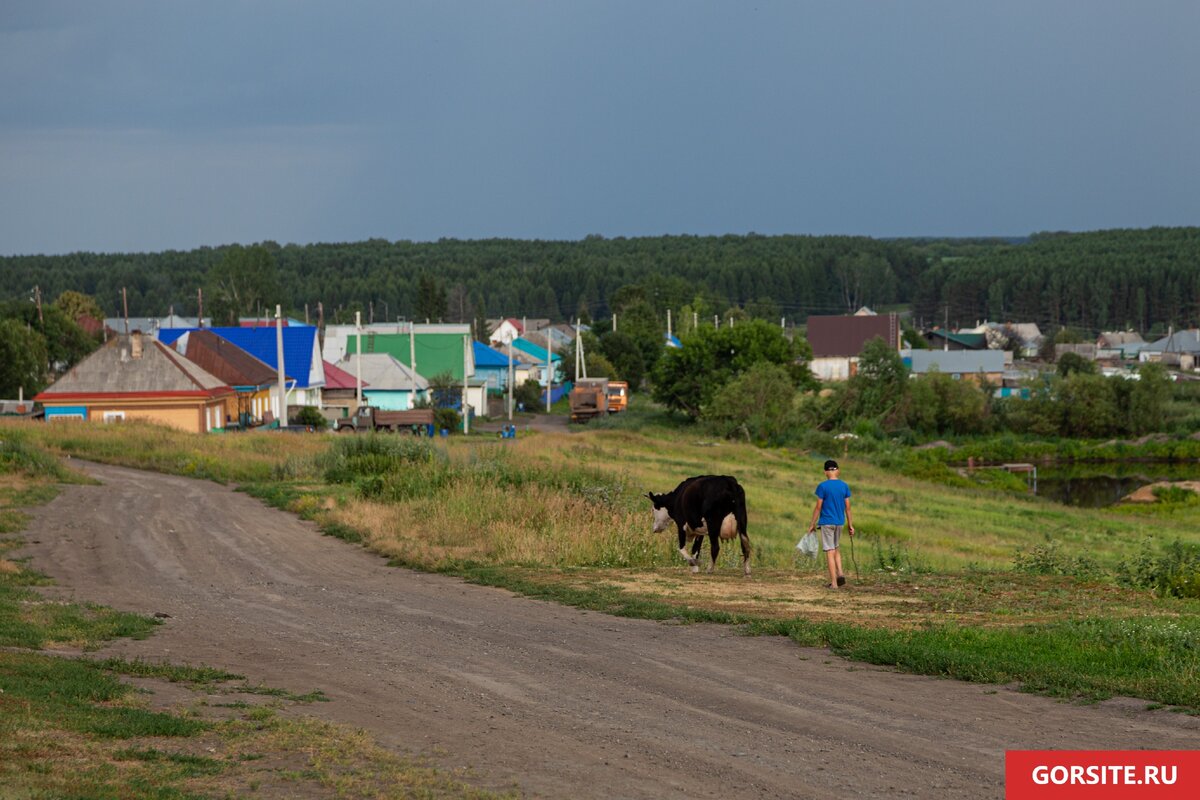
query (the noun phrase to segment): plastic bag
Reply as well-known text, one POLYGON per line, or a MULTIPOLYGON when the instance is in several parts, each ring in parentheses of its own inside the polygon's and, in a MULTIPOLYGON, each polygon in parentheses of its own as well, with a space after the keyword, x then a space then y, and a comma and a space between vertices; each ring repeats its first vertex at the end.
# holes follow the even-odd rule
POLYGON ((815 532, 809 532, 804 535, 796 546, 796 549, 811 557, 815 557, 818 551, 819 544, 815 532))

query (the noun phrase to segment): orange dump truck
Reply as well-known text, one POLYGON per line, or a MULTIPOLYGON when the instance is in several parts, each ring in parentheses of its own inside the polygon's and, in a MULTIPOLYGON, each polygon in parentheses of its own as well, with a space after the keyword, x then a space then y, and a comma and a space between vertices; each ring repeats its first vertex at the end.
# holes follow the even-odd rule
POLYGON ((610 381, 608 384, 608 410, 609 414, 622 412, 627 410, 628 405, 629 387, 627 382, 623 381, 610 381))

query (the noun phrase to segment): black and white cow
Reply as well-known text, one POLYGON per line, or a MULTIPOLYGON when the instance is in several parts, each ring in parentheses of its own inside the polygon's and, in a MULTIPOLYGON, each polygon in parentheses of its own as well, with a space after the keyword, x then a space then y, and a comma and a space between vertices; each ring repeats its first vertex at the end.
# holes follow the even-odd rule
POLYGON ((679 552, 692 567, 693 572, 699 572, 698 558, 703 536, 709 536, 712 562, 708 571, 712 572, 716 565, 721 539, 732 539, 736 534, 740 539, 743 557, 742 563, 744 574, 749 577, 751 550, 747 527, 747 516, 744 490, 733 476, 719 476, 705 475, 686 479, 671 492, 658 495, 651 493, 647 494, 653 505, 654 532, 662 532, 673 521, 678 529, 679 552), (692 554, 688 552, 688 544, 692 544, 692 554))

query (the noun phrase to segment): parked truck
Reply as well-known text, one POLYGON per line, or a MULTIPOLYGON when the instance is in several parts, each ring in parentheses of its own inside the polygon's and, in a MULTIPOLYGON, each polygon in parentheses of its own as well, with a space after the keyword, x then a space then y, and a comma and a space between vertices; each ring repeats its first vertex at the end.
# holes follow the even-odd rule
POLYGON ((608 413, 613 414, 623 412, 627 409, 628 405, 629 387, 627 382, 623 381, 609 381, 607 392, 608 402, 608 413))
POLYGON ((425 408, 394 411, 380 409, 374 406, 359 406, 353 415, 336 421, 336 432, 382 431, 407 432, 419 435, 433 435, 434 419, 434 412, 432 408, 425 408))
POLYGON ((608 390, 609 382, 607 378, 580 378, 575 384, 569 396, 570 412, 570 418, 572 422, 585 422, 594 417, 606 415, 609 409, 609 403, 608 390))

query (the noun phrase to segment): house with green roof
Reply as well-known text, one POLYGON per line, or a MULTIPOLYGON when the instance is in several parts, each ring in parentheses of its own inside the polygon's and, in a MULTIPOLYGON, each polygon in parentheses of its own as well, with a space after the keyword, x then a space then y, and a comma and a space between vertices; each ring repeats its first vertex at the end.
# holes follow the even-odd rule
POLYGON ((327 326, 323 353, 325 359, 335 363, 358 352, 358 343, 361 339, 363 354, 387 354, 427 379, 447 373, 457 382, 462 382, 465 374, 473 377, 475 372, 474 349, 471 345, 470 326, 466 324, 393 324, 363 326, 360 336, 354 325, 327 326))

